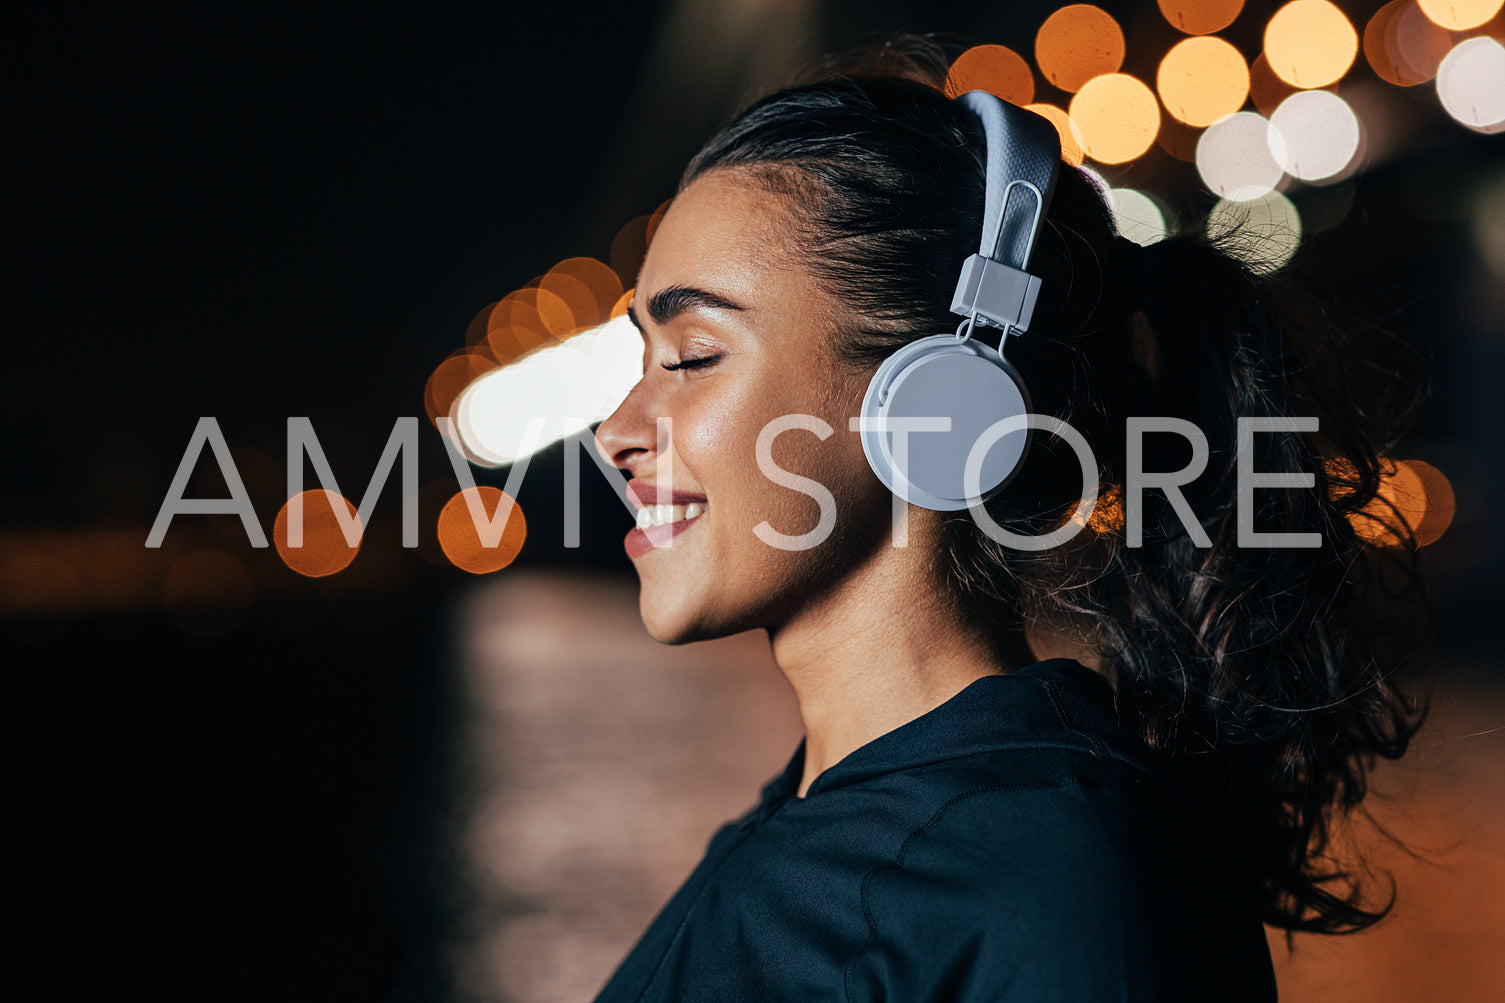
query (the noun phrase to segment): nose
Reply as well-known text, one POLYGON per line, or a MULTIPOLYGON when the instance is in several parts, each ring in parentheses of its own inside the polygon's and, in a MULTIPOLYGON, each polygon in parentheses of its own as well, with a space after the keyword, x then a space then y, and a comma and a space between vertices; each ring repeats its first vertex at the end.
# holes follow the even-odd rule
POLYGON ((598 426, 595 436, 598 451, 612 464, 634 476, 640 476, 653 461, 657 446, 657 424, 644 381, 637 385, 611 415, 598 426))

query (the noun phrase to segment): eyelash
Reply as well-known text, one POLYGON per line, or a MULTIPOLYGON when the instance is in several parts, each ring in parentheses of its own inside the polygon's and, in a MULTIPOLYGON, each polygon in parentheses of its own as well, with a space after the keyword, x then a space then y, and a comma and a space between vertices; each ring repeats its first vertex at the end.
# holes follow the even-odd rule
POLYGON ((684 359, 671 363, 661 363, 661 369, 671 372, 682 370, 691 370, 709 366, 719 361, 721 355, 712 355, 696 358, 684 359))

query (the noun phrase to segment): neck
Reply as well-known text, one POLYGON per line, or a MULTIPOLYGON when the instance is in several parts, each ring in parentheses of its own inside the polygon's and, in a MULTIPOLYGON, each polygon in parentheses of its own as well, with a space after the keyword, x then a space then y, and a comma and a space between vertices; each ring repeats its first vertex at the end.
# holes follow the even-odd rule
POLYGON ((804 770, 797 794, 802 797, 820 773, 872 740, 931 711, 983 676, 1009 672, 1030 660, 1009 651, 968 618, 914 559, 918 553, 895 549, 882 556, 819 601, 769 632, 775 660, 796 693, 806 734, 804 770))

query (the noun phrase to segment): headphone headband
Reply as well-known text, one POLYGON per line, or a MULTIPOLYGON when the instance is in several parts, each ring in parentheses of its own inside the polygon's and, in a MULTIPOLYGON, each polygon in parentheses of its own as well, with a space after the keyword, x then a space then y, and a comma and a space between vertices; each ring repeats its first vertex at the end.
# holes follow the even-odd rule
POLYGON ((1041 281, 1027 272, 1030 256, 1054 188, 1060 154, 1059 135, 1045 118, 1012 106, 986 91, 969 91, 957 99, 981 119, 986 139, 984 219, 979 253, 966 259, 950 306, 953 313, 1003 329, 1008 334, 1028 329, 1041 281))

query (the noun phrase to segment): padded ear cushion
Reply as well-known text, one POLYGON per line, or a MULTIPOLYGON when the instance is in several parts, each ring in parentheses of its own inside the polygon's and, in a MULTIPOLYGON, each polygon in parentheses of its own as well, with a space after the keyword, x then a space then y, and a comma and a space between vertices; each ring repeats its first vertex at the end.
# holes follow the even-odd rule
MULTIPOLYGON (((894 493, 912 504, 938 511, 959 511, 969 506, 964 480, 966 461, 975 444, 996 422, 1030 411, 1022 379, 995 349, 975 339, 963 341, 948 333, 914 341, 886 359, 871 380, 863 402, 863 419, 949 419, 949 431, 912 431, 902 447, 898 442, 904 432, 865 426, 861 431, 864 452, 875 474, 894 493)), ((1001 490, 1017 468, 1028 444, 1029 432, 1022 427, 997 438, 984 454, 979 497, 984 500, 1001 490)))

